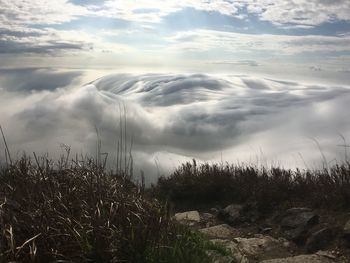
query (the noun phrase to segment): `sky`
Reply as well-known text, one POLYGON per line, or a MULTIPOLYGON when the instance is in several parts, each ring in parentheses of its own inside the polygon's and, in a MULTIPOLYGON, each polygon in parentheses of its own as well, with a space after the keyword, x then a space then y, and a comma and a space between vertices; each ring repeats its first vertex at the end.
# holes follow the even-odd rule
POLYGON ((178 70, 226 72, 235 70, 271 73, 288 70, 298 72, 297 66, 301 72, 315 71, 320 75, 320 71, 324 71, 336 78, 345 78, 350 69, 350 2, 346 0, 182 0, 175 1, 169 0, 156 1, 142 0, 69 0, 0 0, 0 51, 1 67, 11 68, 22 67, 41 67, 106 68, 125 70, 146 70, 151 67, 150 71, 161 70, 178 70))
MULTIPOLYGON (((135 171, 143 169, 151 182, 160 174, 167 173, 186 160, 244 162, 259 165, 281 165, 285 167, 315 167, 348 160, 347 147, 342 147, 350 138, 350 121, 347 114, 350 102, 350 1, 346 0, 166 0, 160 1, 138 0, 0 0, 0 123, 6 135, 13 156, 20 157, 23 152, 49 153, 54 156, 60 155, 68 144, 75 153, 96 153, 97 129, 104 151, 109 153, 112 161, 121 130, 120 117, 126 116, 127 142, 133 145, 135 171)), ((4 145, 0 142, 0 157, 4 160, 4 145)))

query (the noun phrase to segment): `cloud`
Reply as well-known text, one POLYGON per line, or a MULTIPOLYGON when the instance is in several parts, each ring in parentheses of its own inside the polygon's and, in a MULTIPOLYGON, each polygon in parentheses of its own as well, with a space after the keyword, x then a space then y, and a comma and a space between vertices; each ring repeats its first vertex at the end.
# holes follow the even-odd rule
POLYGON ((51 54, 57 55, 63 51, 72 51, 83 50, 84 46, 79 43, 72 43, 62 42, 50 41, 47 43, 39 45, 33 45, 33 43, 18 42, 16 41, 0 40, 0 54, 12 54, 27 53, 48 54, 53 53, 51 54))
POLYGON ((203 0, 195 1, 189 0, 173 1, 169 0, 157 1, 155 7, 150 7, 150 1, 146 0, 142 0, 136 2, 124 0, 90 1, 76 1, 58 0, 49 2, 45 0, 0 0, 0 12, 2 15, 0 18, 0 24, 9 26, 18 25, 51 25, 60 24, 74 20, 80 17, 108 17, 137 22, 154 23, 160 22, 163 17, 186 8, 192 8, 198 10, 209 12, 217 12, 226 15, 231 15, 236 13, 238 7, 242 5, 233 1, 215 0, 207 1, 203 0))
POLYGON ((142 0, 136 2, 124 0, 90 1, 75 1, 59 0, 47 2, 46 0, 0 0, 0 12, 2 15, 0 19, 1 25, 26 25, 43 24, 48 25, 65 23, 84 16, 97 17, 95 16, 110 17, 131 21, 135 21, 149 23, 156 23, 160 22, 162 18, 172 13, 180 11, 186 8, 191 8, 202 11, 209 12, 215 12, 223 15, 236 17, 240 18, 247 15, 243 11, 256 15, 263 21, 268 21, 278 26, 291 26, 302 27, 313 26, 328 22, 332 22, 341 20, 350 21, 350 3, 346 0, 329 1, 327 0, 314 0, 310 1, 304 0, 297 1, 287 0, 274 1, 270 0, 241 0, 237 1, 213 0, 208 1, 202 0, 197 1, 189 0, 174 1, 170 0, 157 1, 154 7, 150 7, 150 1, 146 0, 142 0))
POLYGON ((339 52, 343 51, 348 52, 350 51, 350 36, 331 36, 309 35, 298 36, 282 35, 262 34, 260 35, 218 31, 212 30, 205 30, 201 30, 185 31, 176 33, 175 35, 167 38, 170 43, 168 49, 175 51, 183 51, 200 52, 217 49, 232 52, 243 52, 266 51, 277 54, 292 55, 300 53, 325 52, 339 52))
POLYGON ((318 66, 310 66, 309 69, 313 71, 319 72, 322 71, 322 68, 318 66))
POLYGON ((303 26, 315 26, 327 22, 329 23, 342 20, 349 21, 350 19, 350 3, 346 0, 338 0, 334 1, 324 0, 299 0, 301 1, 285 0, 276 1, 270 0, 243 0, 248 12, 254 14, 258 15, 259 18, 264 21, 268 21, 278 26, 294 26, 298 27, 303 26))
POLYGON ((158 1, 155 7, 150 7, 150 1, 144 0, 134 2, 126 0, 117 1, 113 0, 105 1, 103 5, 99 11, 99 15, 124 19, 129 21, 133 21, 151 23, 157 23, 161 22, 162 18, 168 15, 182 10, 186 8, 191 8, 202 11, 211 12, 216 12, 221 14, 230 16, 236 13, 241 4, 235 1, 213 0, 209 1, 201 0, 196 1, 190 0, 184 0, 176 1, 168 0, 158 1))
POLYGON ((219 160, 222 151, 226 161, 249 161, 259 153, 261 148, 269 160, 279 160, 288 166, 288 161, 301 153, 308 164, 319 160, 316 147, 310 137, 318 138, 327 156, 342 158, 337 147, 337 135, 339 131, 348 138, 350 134, 350 123, 344 110, 350 102, 350 87, 313 84, 306 84, 275 79, 258 78, 249 76, 220 76, 197 74, 154 74, 136 75, 122 74, 107 76, 81 87, 74 85, 75 75, 56 72, 47 71, 47 78, 41 70, 34 70, 30 79, 29 73, 17 71, 18 75, 24 73, 23 80, 27 79, 28 88, 35 85, 35 78, 47 84, 47 89, 40 88, 29 93, 22 91, 28 89, 15 82, 8 81, 0 99, 1 123, 5 129, 12 151, 19 153, 23 150, 31 152, 59 154, 59 143, 71 145, 74 152, 87 152, 94 155, 97 138, 95 130, 97 126, 102 141, 103 151, 109 152, 111 162, 115 153, 117 141, 120 137, 120 117, 126 117, 127 141, 133 139, 134 145, 133 152, 136 166, 135 171, 146 167, 148 179, 154 181, 156 172, 155 160, 163 163, 163 170, 167 171, 177 166, 180 162, 194 157, 203 160, 219 160), (67 84, 66 88, 55 89, 55 87, 67 84), (58 78, 68 78, 60 83, 58 78))
MULTIPOLYGON (((32 54, 56 56, 79 54, 86 57, 88 53, 98 54, 111 52, 121 54, 131 50, 159 53, 161 49, 168 51, 204 51, 217 49, 229 52, 240 52, 253 53, 257 51, 267 51, 291 55, 306 52, 349 52, 349 37, 347 33, 336 36, 328 36, 310 35, 298 36, 263 34, 244 34, 218 31, 225 26, 230 26, 230 17, 251 19, 252 24, 257 18, 263 21, 268 21, 276 26, 284 28, 310 28, 327 22, 348 21, 350 12, 349 2, 345 0, 332 1, 306 0, 295 1, 289 0, 274 1, 270 0, 245 0, 233 1, 221 0, 201 1, 185 0, 176 1, 168 0, 158 1, 151 8, 149 0, 133 1, 124 0, 88 1, 76 1, 60 0, 48 2, 47 0, 0 0, 0 55, 13 54, 32 54), (203 12, 210 17, 214 13, 213 20, 220 16, 221 24, 207 23, 213 30, 200 29, 197 23, 193 23, 194 31, 179 32, 171 37, 162 19, 174 13, 182 12, 185 19, 188 8, 203 12), (125 28, 114 29, 115 21, 123 21, 125 28), (129 36, 127 31, 132 32, 131 36, 138 34, 137 41, 129 36), (98 30, 93 27, 94 19, 98 19, 98 30)), ((250 57, 241 57, 240 60, 255 60, 250 57)), ((215 60, 223 60, 218 55, 215 60)), ((176 26, 172 29, 177 30, 176 26)))
POLYGON ((116 53, 124 53, 134 49, 127 44, 112 43, 105 40, 105 31, 102 31, 101 35, 90 33, 80 30, 59 30, 51 28, 31 29, 16 28, 1 30, 0 26, 0 54, 39 54, 59 57, 63 55, 77 55, 75 54, 83 55, 87 53, 96 52, 108 51, 112 50, 116 53))
POLYGON ((58 88, 62 88, 74 84, 78 84, 82 72, 79 71, 61 72, 57 70, 50 69, 30 68, 25 68, 21 69, 0 69, 0 89, 5 90, 9 92, 22 92, 29 93, 35 91, 50 90, 54 90, 58 88))
POLYGON ((58 29, 53 27, 55 26, 67 23, 82 17, 89 17, 96 18, 98 15, 94 11, 96 7, 84 6, 74 4, 66 0, 51 1, 41 0, 35 0, 31 1, 25 0, 16 0, 12 1, 4 0, 0 0, 0 54, 19 54, 28 53, 47 54, 51 56, 60 56, 64 53, 72 54, 73 53, 91 51, 95 48, 100 51, 105 50, 114 50, 122 52, 131 48, 126 45, 115 43, 107 43, 102 33, 101 35, 82 29, 58 29))
POLYGON ((87 9, 78 5, 74 5, 66 0, 57 0, 53 1, 41 0, 0 0, 0 13, 2 14, 0 17, 0 23, 2 26, 6 25, 10 27, 16 25, 35 25, 42 24, 46 25, 53 24, 59 24, 70 21, 77 18, 77 17, 86 15, 89 13, 87 9))
POLYGON ((221 61, 216 61, 209 63, 212 64, 226 65, 239 66, 243 66, 258 67, 260 65, 257 61, 251 60, 241 60, 235 61, 223 60, 221 61))

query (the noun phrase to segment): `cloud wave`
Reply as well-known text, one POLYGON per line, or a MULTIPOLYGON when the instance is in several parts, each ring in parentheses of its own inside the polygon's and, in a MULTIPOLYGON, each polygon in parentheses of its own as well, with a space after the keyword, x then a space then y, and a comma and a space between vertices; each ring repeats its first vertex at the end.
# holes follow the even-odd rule
MULTIPOLYGON (((263 151, 264 158, 273 161, 280 161, 287 166, 300 165, 297 155, 302 154, 305 162, 311 165, 316 160, 320 160, 318 151, 311 137, 319 140, 325 155, 339 159, 343 158, 339 142, 338 133, 342 133, 348 139, 350 135, 350 123, 344 110, 350 102, 350 88, 343 86, 329 86, 309 83, 305 84, 299 82, 239 75, 169 74, 145 74, 141 75, 117 74, 101 78, 82 87, 53 88, 45 90, 41 88, 28 93, 25 88, 10 89, 4 88, 0 101, 1 123, 5 128, 12 150, 18 153, 22 150, 44 152, 57 152, 60 143, 71 144, 73 151, 94 153, 96 145, 96 134, 94 126, 98 128, 102 141, 103 150, 109 152, 113 157, 120 130, 120 117, 124 115, 124 106, 129 141, 133 138, 134 145, 133 152, 137 169, 144 169, 150 181, 155 180, 156 168, 155 162, 161 164, 165 172, 177 166, 180 162, 194 157, 203 160, 220 160, 222 153, 224 160, 252 162, 263 151)), ((48 78, 41 78, 43 82, 49 82, 48 78)), ((12 85, 10 81, 1 84, 12 85)), ((68 79, 75 76, 67 75, 68 79)))

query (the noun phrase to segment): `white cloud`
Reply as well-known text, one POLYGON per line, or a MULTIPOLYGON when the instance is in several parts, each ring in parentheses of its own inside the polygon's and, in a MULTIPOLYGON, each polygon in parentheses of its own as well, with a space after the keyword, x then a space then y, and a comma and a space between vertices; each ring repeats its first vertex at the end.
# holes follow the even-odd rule
POLYGON ((242 0, 241 2, 246 5, 248 12, 257 14, 261 20, 268 21, 278 26, 282 26, 291 24, 297 26, 313 26, 328 22, 333 22, 339 20, 343 20, 350 21, 350 2, 347 0, 281 0, 277 1, 273 0, 242 0))
MULTIPOLYGON (((9 144, 13 152, 24 150, 30 152, 59 154, 59 143, 71 145, 73 151, 95 154, 96 136, 94 126, 98 127, 102 141, 103 151, 109 152, 112 161, 119 132, 119 105, 126 105, 128 139, 133 135, 135 163, 140 168, 148 167, 147 177, 156 174, 154 162, 157 157, 168 163, 167 169, 174 168, 181 161, 191 157, 210 160, 220 158, 220 151, 224 151, 224 159, 230 161, 248 161, 260 151, 248 150, 250 144, 254 150, 261 147, 268 159, 285 161, 300 152, 308 163, 320 159, 315 153, 314 143, 308 137, 318 138, 328 157, 340 156, 341 149, 337 148, 337 133, 341 131, 347 139, 350 135, 350 123, 344 110, 350 102, 350 89, 346 87, 321 85, 245 76, 223 76, 166 74, 127 75, 127 74, 107 76, 83 87, 53 89, 49 78, 43 78, 43 70, 33 72, 32 78, 39 77, 37 83, 47 83, 49 89, 30 93, 24 93, 17 89, 11 92, 11 88, 7 87, 0 98, 0 122, 5 130, 9 144)), ((1 83, 8 85, 14 82, 1 83)))
POLYGON ((151 23, 160 22, 163 17, 186 8, 192 8, 203 11, 218 13, 239 18, 245 17, 245 14, 240 11, 245 7, 248 13, 256 14, 262 20, 268 21, 279 26, 288 26, 305 27, 318 25, 325 22, 331 22, 339 20, 350 21, 350 2, 347 0, 338 0, 334 1, 324 0, 282 0, 278 1, 268 0, 240 0, 236 1, 230 0, 180 0, 176 1, 170 0, 157 1, 141 0, 137 1, 123 0, 110 0, 102 2, 100 5, 80 5, 74 4, 66 0, 0 0, 0 24, 8 28, 20 25, 36 25, 44 24, 48 25, 59 24, 73 20, 79 17, 86 16, 94 17, 99 16, 106 17, 110 17, 132 21, 151 23))
POLYGON ((323 36, 315 35, 293 36, 283 35, 261 34, 257 35, 251 34, 247 34, 209 30, 196 30, 192 31, 180 32, 168 38, 168 40, 174 45, 170 45, 169 49, 176 51, 192 51, 197 52, 206 51, 214 49, 219 49, 232 52, 243 52, 268 51, 279 54, 295 54, 305 52, 311 52, 324 51, 328 52, 341 51, 350 51, 350 36, 323 36))
POLYGON ((234 1, 216 0, 206 1, 208 0, 182 0, 176 1, 170 0, 154 1, 150 2, 149 0, 132 1, 126 0, 109 0, 104 3, 98 14, 132 21, 147 22, 149 23, 160 22, 162 18, 170 14, 181 10, 185 8, 192 8, 203 11, 216 12, 226 15, 234 15, 237 11, 237 7, 241 6, 241 4, 234 1))
POLYGON ((262 20, 270 22, 278 26, 285 27, 307 28, 327 22, 333 22, 339 20, 350 21, 350 2, 347 0, 338 0, 334 1, 324 0, 281 0, 277 1, 271 0, 240 0, 236 1, 232 0, 212 0, 208 1, 204 0, 184 0, 174 1, 170 0, 154 1, 143 0, 139 1, 119 0, 110 0, 105 2, 99 13, 109 16, 133 21, 146 22, 159 22, 164 17, 170 14, 185 8, 192 8, 203 11, 213 12, 217 12, 224 15, 232 16, 245 19, 246 15, 240 11, 246 9, 248 13, 255 14, 262 20))
POLYGON ((54 1, 46 0, 0 0, 0 24, 9 26, 10 27, 18 25, 50 24, 59 24, 73 20, 79 16, 83 16, 89 14, 88 10, 81 6, 75 5, 66 0, 52 0, 54 1))
POLYGON ((79 17, 86 16, 97 17, 95 16, 110 17, 132 21, 153 22, 159 22, 162 17, 188 7, 200 10, 211 12, 212 11, 227 15, 232 15, 236 13, 237 7, 241 5, 235 2, 220 0, 213 0, 209 1, 203 0, 196 1, 192 0, 184 0, 174 1, 170 0, 156 1, 142 0, 138 1, 120 0, 110 0, 102 2, 100 5, 88 5, 84 6, 71 3, 67 0, 0 0, 0 24, 10 27, 18 25, 28 25, 43 24, 48 25, 55 24, 59 24, 73 20, 79 17))

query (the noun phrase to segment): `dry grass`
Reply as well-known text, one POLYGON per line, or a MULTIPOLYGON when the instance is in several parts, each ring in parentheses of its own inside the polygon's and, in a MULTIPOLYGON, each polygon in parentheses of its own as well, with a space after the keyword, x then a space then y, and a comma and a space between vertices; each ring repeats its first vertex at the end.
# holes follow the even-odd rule
POLYGON ((38 159, 35 155, 33 159, 26 157, 12 164, 0 169, 0 224, 1 230, 0 253, 0 262, 180 262, 179 260, 190 260, 194 262, 209 262, 204 249, 195 244, 203 243, 200 238, 190 238, 192 234, 186 230, 180 228, 170 220, 165 209, 156 199, 147 198, 144 194, 144 189, 133 184, 127 175, 108 173, 90 159, 70 161, 63 159, 56 164, 44 157, 38 159), (168 260, 166 256, 170 251, 173 258, 168 260))
POLYGON ((259 168, 254 166, 222 165, 212 164, 214 165, 204 164, 198 166, 194 160, 193 163, 187 163, 178 168, 170 177, 161 177, 153 188, 154 193, 162 198, 173 202, 178 206, 185 205, 195 207, 208 203, 219 202, 236 203, 249 203, 253 205, 262 212, 268 212, 279 206, 292 206, 301 205, 319 208, 346 209, 350 208, 350 163, 346 163, 321 170, 298 170, 294 171, 281 168, 259 168))

